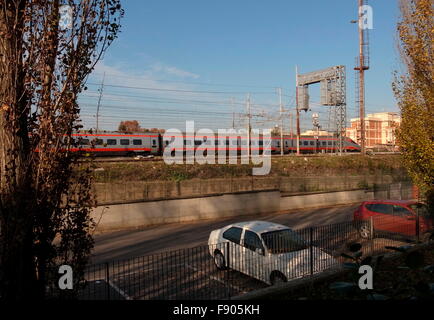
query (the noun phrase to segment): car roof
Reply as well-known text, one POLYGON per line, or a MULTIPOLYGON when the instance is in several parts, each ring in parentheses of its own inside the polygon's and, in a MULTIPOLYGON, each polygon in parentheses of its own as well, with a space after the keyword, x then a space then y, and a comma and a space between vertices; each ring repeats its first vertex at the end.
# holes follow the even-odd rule
POLYGON ((272 231, 285 230, 290 229, 289 227, 279 224, 271 222, 263 221, 258 221, 260 220, 256 221, 249 221, 241 222, 230 225, 230 227, 235 227, 244 228, 257 233, 271 232, 272 231))
POLYGON ((417 201, 413 200, 371 200, 369 201, 364 201, 363 204, 370 204, 379 203, 390 204, 394 204, 409 205, 418 203, 417 201))

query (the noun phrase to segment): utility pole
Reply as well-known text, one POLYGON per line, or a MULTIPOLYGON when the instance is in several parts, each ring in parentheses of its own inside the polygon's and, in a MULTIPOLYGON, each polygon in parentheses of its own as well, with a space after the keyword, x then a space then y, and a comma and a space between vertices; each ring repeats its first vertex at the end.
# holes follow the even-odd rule
POLYGON ((296 115, 297 137, 296 142, 297 146, 297 155, 300 155, 300 127, 299 110, 298 91, 298 68, 296 65, 296 115))
POLYGON ((235 129, 235 121, 234 117, 235 119, 234 104, 234 99, 232 98, 231 97, 232 112, 233 110, 232 115, 232 129, 235 129))
POLYGON ((291 144, 292 146, 293 132, 293 117, 292 112, 289 112, 290 124, 290 132, 291 144))
POLYGON ((248 121, 247 130, 247 156, 249 159, 250 155, 251 137, 251 119, 250 100, 250 92, 247 97, 247 117, 248 121))
POLYGON ((104 85, 105 76, 105 72, 104 71, 103 78, 100 89, 99 88, 99 93, 100 93, 97 106, 96 119, 96 134, 98 134, 99 130, 99 111, 102 97, 103 93, 104 85))
POLYGON ((280 88, 278 88, 279 96, 280 115, 281 124, 280 125, 280 142, 281 156, 285 155, 284 154, 283 137, 283 113, 282 96, 282 89, 280 88))

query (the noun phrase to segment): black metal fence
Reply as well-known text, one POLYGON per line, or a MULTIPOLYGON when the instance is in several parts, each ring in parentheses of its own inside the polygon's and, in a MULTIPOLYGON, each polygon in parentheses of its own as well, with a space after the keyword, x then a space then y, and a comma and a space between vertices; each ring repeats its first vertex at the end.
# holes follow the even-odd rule
MULTIPOLYGON (((280 281, 290 281, 297 278, 308 277, 319 272, 334 268, 340 268, 345 259, 340 254, 349 252, 349 244, 361 243, 363 256, 377 255, 387 251, 386 246, 401 246, 407 244, 416 243, 420 240, 428 240, 432 227, 430 219, 395 215, 383 215, 374 218, 295 230, 286 234, 279 233, 260 236, 260 241, 248 241, 243 238, 239 243, 223 240, 215 244, 167 252, 124 260, 89 266, 85 274, 85 280, 78 291, 78 299, 89 300, 121 300, 130 299, 163 300, 181 299, 192 300, 227 299, 254 290, 266 287, 280 281)), ((50 293, 58 298, 67 297, 65 290, 60 290, 53 286, 50 293)))

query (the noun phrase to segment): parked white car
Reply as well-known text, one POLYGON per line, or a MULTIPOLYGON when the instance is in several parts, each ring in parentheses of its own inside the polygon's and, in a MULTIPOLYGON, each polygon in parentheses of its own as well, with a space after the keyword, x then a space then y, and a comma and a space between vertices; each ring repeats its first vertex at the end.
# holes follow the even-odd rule
POLYGON ((341 264, 330 255, 315 246, 310 247, 296 232, 286 226, 274 223, 262 221, 251 221, 229 225, 223 228, 212 231, 208 240, 209 251, 218 269, 224 269, 229 268, 240 272, 271 285, 306 276, 312 273, 317 273, 329 268, 337 267, 341 264))

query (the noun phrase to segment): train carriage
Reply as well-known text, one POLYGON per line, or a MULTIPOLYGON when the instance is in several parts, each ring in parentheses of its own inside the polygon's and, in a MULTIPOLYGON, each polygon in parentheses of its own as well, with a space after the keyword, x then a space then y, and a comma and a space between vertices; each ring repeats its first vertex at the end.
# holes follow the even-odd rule
POLYGON ((160 137, 159 133, 141 134, 105 133, 103 134, 73 134, 74 139, 76 139, 80 147, 80 149, 72 150, 92 153, 98 156, 123 156, 146 155, 152 154, 157 156, 161 151, 160 137))
MULTIPOLYGON (((123 156, 146 155, 162 155, 165 149, 171 145, 173 136, 170 141, 159 133, 130 133, 104 132, 106 133, 95 134, 85 133, 73 134, 74 139, 76 139, 80 147, 72 150, 92 153, 98 156, 123 156)), ((236 135, 230 134, 222 138, 216 136, 210 139, 200 135, 192 136, 186 136, 184 133, 180 138, 182 142, 182 148, 184 153, 187 151, 193 152, 203 149, 217 153, 222 150, 226 150, 227 154, 237 154, 246 153, 248 136, 244 135, 236 135)), ((299 142, 301 153, 334 153, 339 151, 339 142, 338 138, 331 136, 320 136, 317 138, 313 136, 301 136, 299 142)), ((283 138, 283 150, 285 154, 297 152, 297 137, 286 135, 283 138)), ((251 137, 250 146, 251 150, 263 153, 264 147, 264 143, 262 135, 251 137)), ((344 152, 360 152, 361 147, 349 138, 343 138, 344 152)), ((281 154, 281 137, 272 136, 270 150, 272 154, 281 154)))

